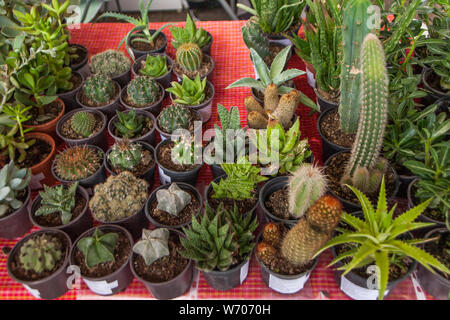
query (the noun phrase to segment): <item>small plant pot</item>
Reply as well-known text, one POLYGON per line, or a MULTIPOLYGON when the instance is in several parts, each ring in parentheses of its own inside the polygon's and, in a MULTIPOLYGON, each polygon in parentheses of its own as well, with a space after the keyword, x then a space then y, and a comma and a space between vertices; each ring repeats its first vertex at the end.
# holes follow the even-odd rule
POLYGON ((306 72, 307 78, 307 83, 311 86, 309 87, 315 88, 316 86, 316 79, 315 77, 316 73, 314 68, 311 64, 304 61, 305 65, 306 72))
MULTIPOLYGON (((155 140, 156 140, 155 136, 156 120, 153 114, 149 112, 141 110, 136 110, 136 113, 138 116, 141 115, 149 119, 152 123, 152 127, 150 131, 143 135, 128 140, 133 143, 138 142, 144 142, 149 144, 153 146, 155 145, 155 140)), ((119 122, 117 114, 109 121, 108 126, 108 131, 110 136, 117 142, 124 140, 124 139, 115 135, 115 123, 119 122)), ((128 114, 129 109, 123 112, 128 114)))
POLYGON ((436 102, 437 104, 437 108, 435 112, 437 114, 442 113, 440 112, 445 112, 447 116, 447 118, 450 118, 450 98, 441 98, 436 102))
POLYGON ((54 136, 56 131, 56 127, 58 122, 64 114, 65 112, 65 105, 62 99, 58 98, 54 101, 57 102, 61 105, 61 110, 58 115, 58 116, 51 120, 45 123, 37 125, 23 125, 24 130, 25 129, 30 129, 32 128, 34 132, 38 132, 47 134, 51 136, 54 136))
MULTIPOLYGON (((368 281, 368 279, 362 277, 352 271, 343 276, 342 275, 344 271, 336 269, 340 267, 344 264, 340 261, 334 265, 334 276, 338 285, 342 292, 351 298, 355 300, 376 300, 378 297, 378 289, 370 289, 368 286, 368 282, 372 283, 374 281, 368 281)), ((407 273, 400 278, 396 280, 388 282, 385 294, 385 297, 389 295, 389 294, 397 285, 410 276, 412 272, 416 269, 417 261, 414 260, 407 273)), ((334 247, 331 248, 334 258, 337 256, 336 251, 334 247)))
MULTIPOLYGON (((171 228, 179 230, 179 229, 187 227, 191 224, 191 221, 187 222, 183 224, 175 225, 166 225, 156 221, 150 213, 150 207, 152 203, 157 201, 156 194, 159 190, 164 189, 168 189, 170 186, 170 184, 166 184, 159 187, 152 192, 146 204, 145 209, 145 214, 147 218, 155 227, 160 228, 171 228)), ((191 185, 186 183, 178 182, 177 185, 183 190, 188 190, 194 193, 199 201, 200 205, 199 209, 195 216, 199 215, 203 209, 203 200, 199 192, 195 187, 191 185)))
POLYGON ((207 44, 202 47, 201 48, 201 49, 204 54, 211 55, 211 49, 213 42, 213 37, 210 32, 206 31, 206 33, 210 36, 210 40, 207 44))
POLYGON ((29 217, 33 224, 37 227, 44 230, 59 230, 65 232, 71 239, 73 241, 81 234, 92 227, 92 219, 89 207, 89 196, 86 190, 82 187, 78 186, 77 190, 77 194, 81 195, 86 201, 85 206, 82 212, 72 221, 65 225, 50 227, 39 224, 36 220, 35 212, 39 209, 42 199, 40 195, 35 198, 32 204, 31 209, 29 213, 29 217))
POLYGON ((184 172, 180 172, 171 170, 162 166, 158 159, 158 150, 164 145, 170 142, 170 140, 162 140, 157 146, 155 150, 155 160, 158 165, 158 169, 160 181, 162 185, 171 183, 176 182, 183 182, 195 186, 196 184, 199 172, 203 165, 203 164, 196 167, 188 171, 184 172))
POLYGON ((343 151, 347 151, 348 153, 351 149, 352 148, 343 147, 336 144, 328 140, 323 133, 321 129, 321 123, 323 118, 324 120, 325 115, 334 110, 337 110, 334 108, 330 108, 323 112, 321 112, 317 122, 317 128, 320 136, 322 140, 322 148, 323 160, 324 162, 332 156, 337 153, 343 151))
MULTIPOLYGON (((144 51, 136 49, 130 44, 131 40, 129 37, 128 42, 128 46, 131 50, 135 58, 136 59, 137 59, 147 54, 152 54, 165 53, 167 45, 167 39, 166 35, 162 32, 159 34, 163 37, 164 41, 163 45, 160 48, 153 50, 144 51)), ((158 30, 153 29, 149 29, 151 35, 152 35, 158 30)), ((137 34, 142 34, 142 32, 137 32, 137 34)))
MULTIPOLYGON (((108 296, 116 294, 125 290, 130 284, 133 279, 133 275, 130 268, 130 264, 132 253, 131 249, 127 260, 119 269, 108 275, 99 278, 89 277, 82 275, 81 276, 83 280, 93 293, 103 296, 108 296)), ((131 234, 125 229, 116 225, 102 225, 98 227, 103 232, 119 232, 125 235, 129 241, 132 248, 134 243, 131 234)), ((70 264, 75 266, 76 265, 74 257, 77 247, 78 242, 83 238, 92 235, 97 227, 88 230, 78 237, 74 243, 70 252, 70 264)))
POLYGON ((31 167, 32 175, 30 186, 32 190, 37 190, 43 188, 44 184, 48 185, 52 185, 55 181, 52 175, 51 171, 51 167, 53 160, 55 156, 56 148, 56 144, 53 138, 49 135, 44 133, 36 132, 30 132, 24 135, 26 140, 33 139, 37 139, 41 140, 45 142, 51 146, 51 150, 48 156, 43 160, 39 163, 34 165, 31 167))
POLYGON ((9 276, 15 281, 23 285, 28 292, 36 298, 41 299, 55 299, 65 294, 69 290, 68 285, 69 279, 71 274, 66 272, 67 268, 69 265, 69 254, 71 245, 71 241, 68 235, 59 230, 41 230, 32 233, 21 240, 15 245, 9 254, 6 265, 9 276), (58 235, 63 238, 66 243, 66 251, 63 263, 54 273, 43 279, 31 281, 22 280, 17 278, 12 271, 13 258, 18 254, 21 247, 27 240, 33 237, 44 233, 49 234, 58 235))
MULTIPOLYGON (((215 92, 214 85, 210 82, 208 80, 206 85, 212 92, 212 93, 211 97, 202 103, 198 105, 192 106, 185 106, 188 108, 200 114, 202 121, 203 124, 209 121, 211 117, 212 111, 212 102, 214 98, 215 94, 215 92)), ((170 97, 171 99, 174 104, 176 99, 171 92, 170 97)))
POLYGON ((220 177, 225 175, 226 174, 225 172, 220 165, 216 164, 212 164, 208 166, 210 166, 213 177, 213 181, 214 180, 220 177))
MULTIPOLYGON (((215 66, 215 62, 210 55, 204 54, 203 56, 209 57, 209 58, 211 62, 211 67, 207 74, 201 77, 201 81, 202 80, 206 77, 208 81, 212 81, 212 77, 215 66)), ((176 73, 178 72, 176 70, 175 67, 173 71, 177 78, 177 81, 181 83, 183 78, 183 74, 176 73)))
MULTIPOLYGON (((153 182, 155 170, 155 167, 156 161, 154 161, 152 167, 147 170, 143 175, 137 175, 138 178, 146 180, 149 184, 149 188, 153 187, 153 182)), ((108 159, 109 156, 112 150, 111 148, 106 152, 106 156, 105 165, 106 169, 109 174, 114 176, 117 175, 114 171, 108 159)), ((152 155, 153 158, 155 158, 155 154, 154 149, 151 145, 142 141, 137 141, 136 143, 140 144, 144 149, 149 150, 152 155)))
MULTIPOLYGON (((133 253, 132 258, 130 262, 130 266, 133 274, 140 282, 144 284, 147 289, 152 295, 155 299, 165 299, 163 300, 173 299, 182 295, 190 289, 193 279, 193 263, 191 259, 182 272, 172 279, 167 281, 158 283, 154 282, 150 282, 144 279, 138 275, 133 265, 133 261, 137 258, 135 253, 133 253)), ((168 229, 172 232, 177 234, 181 237, 185 237, 183 233, 177 230, 173 229, 168 229)))
POLYGON ((125 100, 125 98, 127 91, 128 86, 124 87, 121 92, 120 97, 120 103, 125 109, 129 110, 142 111, 146 111, 152 113, 155 117, 159 115, 161 108, 165 95, 165 91, 161 84, 157 83, 160 88, 161 95, 159 99, 155 102, 147 106, 143 107, 135 107, 131 105, 128 104, 125 100))
POLYGON ((426 104, 426 105, 430 105, 434 103, 438 100, 443 98, 448 100, 449 98, 450 100, 450 95, 437 89, 436 89, 430 85, 429 81, 430 77, 434 72, 431 68, 424 68, 422 72, 422 82, 424 86, 428 91, 429 92, 427 96, 423 98, 425 100, 426 104))
POLYGON ((12 213, 4 217, 0 218, 0 238, 11 240, 22 236, 28 232, 31 228, 32 224, 28 214, 28 205, 30 201, 31 195, 31 189, 28 185, 27 190, 27 196, 21 207, 12 213))
POLYGON ((153 53, 151 54, 146 54, 139 57, 134 63, 131 70, 132 72, 132 77, 134 78, 138 76, 139 76, 139 71, 142 67, 142 62, 146 60, 148 55, 156 56, 159 55, 165 56, 166 58, 168 68, 168 72, 166 74, 156 78, 153 79, 158 82, 165 89, 171 87, 172 74, 173 68, 173 60, 167 55, 163 53, 153 53))
POLYGON ((403 175, 399 174, 399 190, 397 196, 401 198, 407 198, 407 191, 410 184, 410 183, 416 179, 416 176, 412 175, 403 175))
MULTIPOLYGON (((448 300, 450 292, 450 280, 445 278, 441 274, 437 273, 433 273, 428 270, 419 263, 417 270, 417 277, 420 284, 425 290, 435 298, 441 300, 448 300)), ((425 238, 428 239, 435 236, 439 233, 444 234, 450 232, 445 228, 440 228, 432 230, 425 235, 425 238)))
POLYGON ((89 54, 88 50, 85 46, 78 44, 69 44, 69 47, 78 49, 77 50, 77 54, 80 55, 80 60, 76 63, 75 63, 70 66, 73 72, 77 72, 81 74, 84 78, 88 77, 90 75, 90 71, 88 62, 89 54))
POLYGON ((339 103, 334 102, 326 99, 318 92, 317 88, 314 88, 314 91, 316 95, 317 99, 317 103, 319 106, 319 108, 322 113, 329 109, 336 108, 339 106, 339 103))
POLYGON ((75 109, 62 117, 58 123, 56 129, 56 133, 61 140, 63 140, 66 146, 70 147, 82 145, 94 145, 99 147, 106 152, 107 148, 107 140, 106 133, 107 117, 101 112, 97 110, 91 109, 75 109), (102 119, 103 123, 101 130, 95 134, 87 138, 81 139, 73 139, 63 136, 62 131, 62 125, 72 117, 76 112, 84 111, 89 112, 98 116, 102 119))
POLYGON ((247 260, 242 262, 238 265, 226 271, 210 271, 208 272, 202 271, 203 275, 210 286, 216 290, 222 291, 226 291, 230 290, 239 286, 246 280, 248 273, 251 255, 251 253, 247 260))
POLYGON ((111 119, 115 114, 116 116, 116 110, 119 109, 119 101, 120 97, 121 87, 117 81, 115 81, 116 89, 117 93, 118 91, 117 97, 115 97, 113 101, 105 105, 94 107, 87 105, 83 104, 81 101, 82 90, 79 90, 76 96, 77 103, 82 107, 87 109, 100 111, 106 115, 108 119, 111 119))
MULTIPOLYGON (((120 87, 121 88, 125 87, 130 81, 131 79, 131 62, 130 64, 130 68, 124 72, 120 74, 113 77, 109 77, 114 81, 117 82, 117 83, 120 87)), ((93 74, 92 72, 91 70, 91 74, 93 74)))
POLYGON ((67 92, 57 94, 58 97, 64 102, 65 106, 65 112, 68 112, 77 108, 78 106, 76 99, 76 95, 82 86, 85 79, 85 78, 81 73, 77 72, 73 72, 73 74, 79 77, 81 81, 79 85, 71 90, 67 92))
MULTIPOLYGON (((175 138, 180 135, 170 134, 165 132, 161 129, 159 125, 159 120, 160 116, 159 114, 156 118, 156 129, 159 133, 162 141, 175 139, 175 138)), ((201 115, 196 111, 189 109, 193 114, 195 120, 193 121, 201 121, 202 119, 201 115)), ((202 126, 198 126, 197 129, 194 125, 194 130, 191 131, 191 134, 197 135, 197 134, 201 135, 202 133, 202 126)))
MULTIPOLYGON (((105 165, 105 154, 103 150, 96 146, 92 145, 88 145, 89 149, 90 148, 96 149, 103 154, 103 161, 101 165, 97 171, 92 175, 86 178, 79 180, 78 179, 79 185, 87 189, 93 188, 96 184, 102 183, 106 180, 105 165)), ((62 184, 67 185, 74 183, 76 181, 71 181, 60 178, 57 174, 55 168, 55 162, 53 162, 51 166, 51 172, 54 178, 62 184)), ((87 191, 90 193, 90 190, 87 191)))

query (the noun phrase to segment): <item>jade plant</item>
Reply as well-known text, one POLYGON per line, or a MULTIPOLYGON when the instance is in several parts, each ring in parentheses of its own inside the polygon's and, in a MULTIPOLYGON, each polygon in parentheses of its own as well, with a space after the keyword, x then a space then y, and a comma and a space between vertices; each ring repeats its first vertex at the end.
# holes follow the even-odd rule
POLYGON ((102 74, 108 77, 113 78, 122 74, 126 72, 130 69, 131 62, 126 56, 123 52, 115 50, 107 50, 94 55, 91 59, 90 65, 90 69, 93 74, 102 74))
POLYGON ((60 260, 63 258, 63 246, 60 240, 56 237, 52 235, 43 233, 35 236, 29 239, 20 247, 19 256, 19 260, 23 267, 27 271, 32 271, 38 274, 42 274, 46 271, 52 271, 60 260))
POLYGON ((0 218, 4 216, 10 212, 18 209, 23 206, 23 201, 18 198, 19 193, 23 190, 28 186, 31 179, 31 170, 26 168, 19 169, 14 163, 12 159, 9 163, 4 166, 0 171, 0 218))
POLYGON ((172 42, 173 47, 177 50, 180 45, 187 43, 193 43, 197 44, 200 48, 205 47, 211 40, 211 36, 202 28, 198 28, 193 20, 189 14, 187 14, 185 26, 184 28, 176 27, 172 27, 169 29, 173 37, 172 42))
POLYGON ((172 105, 167 108, 161 111, 158 122, 159 127, 165 132, 170 134, 174 132, 175 130, 180 129, 189 129, 193 125, 194 119, 193 115, 189 109, 183 106, 179 105, 172 105))
POLYGON ((97 74, 91 76, 86 79, 81 89, 82 92, 87 101, 90 106, 100 106, 105 104, 113 99, 115 95, 116 91, 116 85, 114 81, 110 78, 105 75, 101 74, 97 74))
POLYGON ((67 187, 63 185, 59 185, 51 187, 44 185, 44 191, 40 191, 39 194, 42 198, 40 207, 35 211, 34 216, 46 216, 55 213, 60 213, 61 219, 63 225, 67 224, 71 221, 72 217, 72 211, 75 206, 75 201, 76 191, 78 187, 78 182, 76 182, 67 187))
POLYGON ((76 112, 71 118, 70 121, 70 125, 73 131, 80 135, 84 137, 89 137, 93 132, 95 128, 96 122, 95 116, 90 112, 84 111, 78 111, 80 112, 76 112))
POLYGON ((118 110, 115 112, 117 113, 118 121, 113 123, 116 129, 117 129, 122 138, 126 138, 130 139, 136 137, 140 135, 143 129, 145 121, 146 121, 143 115, 138 115, 135 110, 131 110, 125 113, 118 110))
POLYGON ((189 42, 184 44, 180 45, 176 51, 176 61, 181 67, 185 71, 190 72, 194 72, 199 70, 203 59, 203 54, 200 48, 197 44, 189 42))
POLYGON ((139 71, 139 75, 146 76, 153 79, 156 78, 161 77, 169 72, 169 70, 166 56, 162 55, 147 55, 145 61, 142 61, 142 67, 139 71))
MULTIPOLYGON (((432 201, 429 199, 404 213, 394 217, 395 205, 389 210, 387 206, 385 188, 385 183, 383 177, 376 209, 362 192, 355 188, 348 186, 360 200, 364 218, 359 218, 344 212, 341 220, 348 226, 339 228, 339 234, 333 238, 319 250, 316 256, 330 247, 338 245, 350 245, 351 249, 340 254, 329 264, 332 265, 344 259, 350 260, 338 269, 344 271, 343 276, 355 269, 374 264, 378 267, 377 286, 379 294, 378 298, 383 299, 387 286, 392 263, 401 260, 397 257, 409 257, 417 261, 430 271, 435 273, 434 268, 449 275, 450 271, 442 263, 416 245, 424 242, 424 239, 409 239, 408 233, 414 230, 435 225, 432 223, 414 222, 432 201)), ((406 269, 403 264, 402 269, 406 269)))
POLYGON ((156 192, 157 204, 157 209, 168 213, 174 216, 178 216, 178 215, 191 201, 191 195, 187 192, 181 189, 176 183, 172 183, 167 189, 161 189, 156 192))
POLYGON ((103 153, 93 148, 83 145, 85 146, 75 146, 67 149, 56 155, 54 162, 54 169, 57 176, 64 180, 71 181, 78 181, 87 178, 95 173, 99 168, 103 160, 103 153))
POLYGON ((175 99, 174 102, 178 104, 189 106, 194 106, 199 105, 205 101, 206 97, 206 77, 202 81, 198 73, 194 80, 192 80, 184 74, 183 76, 182 85, 177 82, 171 82, 172 87, 165 90, 173 94, 175 99))
POLYGON ((111 151, 108 155, 108 160, 112 166, 121 170, 131 170, 141 163, 143 156, 143 150, 142 146, 138 143, 133 143, 128 140, 121 140, 112 145, 111 151))
POLYGON ((161 228, 150 231, 152 230, 142 229, 142 237, 133 247, 133 252, 139 255, 143 258, 146 265, 149 266, 154 262, 163 257, 170 255, 169 247, 168 242, 170 233, 168 229, 164 228, 161 228))
POLYGON ((79 240, 77 244, 77 248, 81 251, 85 259, 85 263, 88 268, 92 268, 102 263, 115 262, 114 251, 119 238, 119 234, 114 232, 104 233, 97 227, 92 235, 93 236, 87 236, 79 240))
POLYGON ((142 107, 150 105, 155 102, 156 102, 161 93, 159 85, 153 80, 145 76, 138 76, 129 83, 127 87, 127 98, 130 103, 134 106, 138 107, 142 107))

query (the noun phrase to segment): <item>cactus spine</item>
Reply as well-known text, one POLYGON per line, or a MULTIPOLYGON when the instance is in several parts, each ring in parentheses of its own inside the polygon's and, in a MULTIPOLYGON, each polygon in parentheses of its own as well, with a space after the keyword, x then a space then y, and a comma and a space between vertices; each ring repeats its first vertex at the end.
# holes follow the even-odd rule
POLYGON ((366 35, 371 31, 368 26, 370 19, 367 9, 372 5, 370 0, 352 0, 344 11, 342 35, 343 51, 343 66, 341 69, 341 85, 340 89, 341 95, 339 109, 341 128, 345 133, 355 133, 357 130, 360 111, 360 99, 361 95, 360 88, 361 82, 360 57, 361 45, 366 35))
POLYGON ((76 113, 72 116, 70 124, 71 124, 71 127, 76 133, 81 135, 85 137, 89 137, 92 133, 95 127, 96 122, 93 114, 89 112, 83 111, 81 111, 76 113))
POLYGON ((199 70, 203 57, 202 51, 198 45, 194 43, 187 43, 180 45, 176 52, 176 60, 185 71, 192 72, 199 70))
POLYGON ((115 82, 106 76, 101 74, 98 74, 87 78, 82 88, 82 92, 88 100, 89 104, 92 106, 97 106, 102 105, 111 100, 114 96, 116 88, 115 86, 115 82))
POLYGON ((193 123, 193 116, 189 109, 183 106, 177 105, 172 105, 167 108, 161 111, 158 122, 159 125, 162 130, 170 134, 178 129, 188 129, 193 123))
POLYGON ((145 76, 138 76, 130 82, 127 88, 127 92, 128 100, 135 106, 139 107, 143 107, 154 103, 157 99, 160 93, 160 89, 157 83, 150 78, 145 76))

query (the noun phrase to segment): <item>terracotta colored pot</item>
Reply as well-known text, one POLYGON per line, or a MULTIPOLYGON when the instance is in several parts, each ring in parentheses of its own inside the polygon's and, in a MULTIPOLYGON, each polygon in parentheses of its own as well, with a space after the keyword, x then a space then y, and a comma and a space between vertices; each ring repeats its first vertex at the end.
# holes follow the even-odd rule
POLYGON ((33 176, 30 185, 33 190, 40 189, 44 184, 49 185, 53 185, 56 181, 53 177, 51 170, 51 164, 55 156, 56 149, 56 145, 54 139, 50 135, 40 132, 32 132, 25 134, 25 139, 38 139, 44 141, 51 146, 51 151, 49 155, 45 159, 39 163, 31 167, 31 169, 33 176))
POLYGON ((59 113, 57 117, 50 121, 36 126, 26 125, 22 126, 25 128, 34 128, 33 132, 40 132, 48 134, 52 136, 55 136, 57 123, 64 114, 65 112, 65 105, 62 99, 58 98, 55 101, 59 102, 62 106, 61 112, 59 113))

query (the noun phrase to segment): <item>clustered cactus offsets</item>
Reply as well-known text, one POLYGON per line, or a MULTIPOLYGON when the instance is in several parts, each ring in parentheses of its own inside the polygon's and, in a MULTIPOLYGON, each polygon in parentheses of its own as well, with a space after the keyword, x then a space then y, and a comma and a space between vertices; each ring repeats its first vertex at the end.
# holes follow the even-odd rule
POLYGON ((54 165, 54 169, 58 177, 65 180, 74 181, 85 179, 95 173, 101 166, 103 159, 103 153, 96 149, 86 146, 74 146, 63 151, 55 157, 54 165))
POLYGON ((127 89, 127 102, 133 106, 138 107, 144 107, 150 105, 158 100, 161 95, 161 91, 159 85, 155 81, 148 77, 144 76, 138 76, 129 83, 127 89))
POLYGON ((102 74, 108 77, 114 77, 122 74, 129 70, 131 65, 131 62, 129 58, 127 58, 125 54, 119 51, 115 50, 107 50, 95 55, 91 58, 90 69, 93 74, 102 74))
POLYGON ((190 72, 194 72, 199 70, 203 59, 203 54, 200 48, 197 44, 193 43, 186 43, 179 46, 176 52, 176 59, 177 63, 181 66, 183 70, 190 72))
POLYGON ((148 184, 145 180, 137 178, 131 173, 127 171, 124 171, 117 175, 108 177, 105 183, 96 185, 94 189, 94 194, 89 203, 91 211, 96 219, 103 222, 113 222, 133 215, 139 212, 143 207, 147 199, 148 184))
POLYGON ((21 246, 19 254, 19 260, 23 267, 27 271, 32 271, 40 275, 46 271, 52 271, 58 263, 63 258, 63 246, 60 240, 55 236, 44 233, 33 237, 28 240, 21 246))
POLYGON ((98 75, 94 75, 86 79, 83 85, 82 90, 83 95, 88 105, 93 107, 97 106, 101 106, 106 104, 113 99, 116 95, 116 83, 108 77, 99 73, 98 75))
POLYGON ((194 122, 194 118, 192 112, 187 108, 183 106, 177 105, 172 105, 167 108, 161 111, 158 122, 159 127, 165 132, 170 134, 174 132, 175 130, 180 129, 184 129, 189 130, 193 128, 194 122))
POLYGON ((89 137, 93 132, 95 128, 96 122, 95 116, 91 113, 86 111, 80 111, 76 113, 71 117, 70 122, 71 127, 76 133, 85 137, 89 137))

